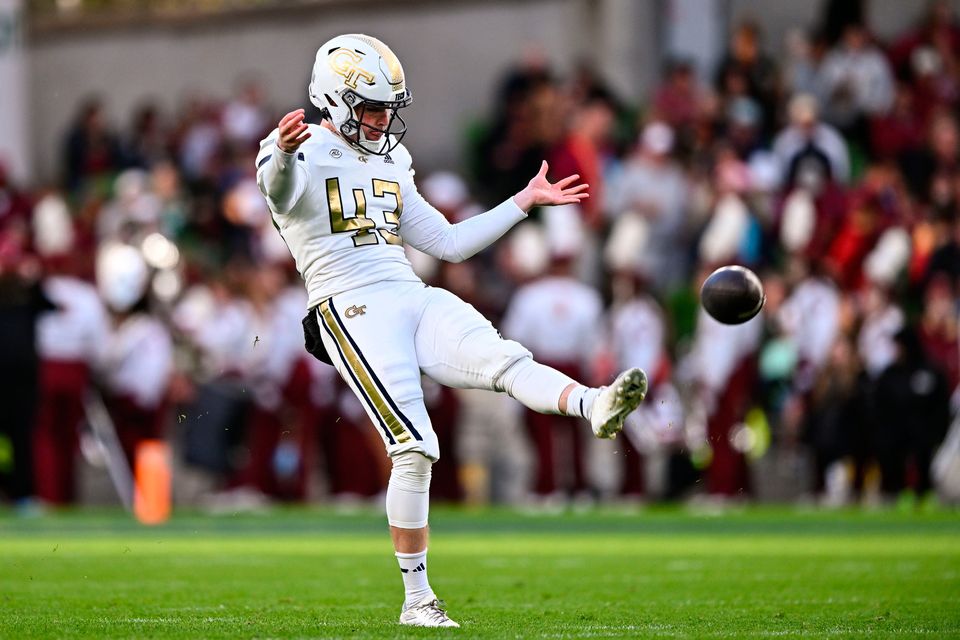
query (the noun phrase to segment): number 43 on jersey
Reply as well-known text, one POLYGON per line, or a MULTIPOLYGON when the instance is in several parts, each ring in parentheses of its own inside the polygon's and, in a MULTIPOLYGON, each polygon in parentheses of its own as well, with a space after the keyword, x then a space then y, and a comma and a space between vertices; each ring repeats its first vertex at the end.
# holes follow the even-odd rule
POLYGON ((372 196, 378 198, 393 196, 396 205, 393 210, 383 209, 383 215, 387 227, 378 228, 375 221, 367 217, 366 190, 358 188, 352 190, 355 206, 355 216, 345 218, 340 186, 338 178, 329 178, 325 181, 332 233, 352 233, 352 239, 355 247, 378 244, 381 237, 388 244, 403 245, 398 232, 403 207, 400 184, 396 182, 372 178, 372 196))

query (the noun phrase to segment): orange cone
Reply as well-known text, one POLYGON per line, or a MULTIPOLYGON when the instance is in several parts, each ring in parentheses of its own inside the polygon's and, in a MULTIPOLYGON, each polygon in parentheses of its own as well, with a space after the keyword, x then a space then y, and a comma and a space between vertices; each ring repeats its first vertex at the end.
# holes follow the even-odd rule
POLYGON ((171 506, 171 454, 169 445, 161 440, 144 440, 137 445, 135 461, 135 481, 134 514, 141 523, 151 525, 161 524, 170 518, 171 506))

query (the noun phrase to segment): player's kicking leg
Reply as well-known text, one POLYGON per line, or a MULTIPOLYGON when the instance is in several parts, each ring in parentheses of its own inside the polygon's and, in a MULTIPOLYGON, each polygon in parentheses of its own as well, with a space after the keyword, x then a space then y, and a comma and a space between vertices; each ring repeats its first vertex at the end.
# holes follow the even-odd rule
POLYGON ((599 438, 612 439, 622 431, 626 417, 640 405, 646 395, 648 383, 645 373, 640 368, 632 368, 623 372, 608 386, 597 388, 585 386, 574 381, 567 376, 528 357, 517 360, 497 377, 495 388, 504 391, 532 410, 542 413, 553 413, 584 418, 590 422, 594 435, 599 438))
POLYGON ((424 293, 429 296, 429 304, 418 325, 416 339, 417 357, 422 371, 438 382, 453 387, 488 389, 505 392, 532 410, 542 413, 581 417, 591 422, 594 434, 601 438, 613 438, 622 430, 625 418, 642 402, 647 391, 647 378, 642 370, 634 368, 621 373, 611 385, 599 388, 589 387, 578 383, 563 373, 534 361, 529 351, 517 342, 502 339, 489 322, 471 306, 444 289, 429 289, 424 293))

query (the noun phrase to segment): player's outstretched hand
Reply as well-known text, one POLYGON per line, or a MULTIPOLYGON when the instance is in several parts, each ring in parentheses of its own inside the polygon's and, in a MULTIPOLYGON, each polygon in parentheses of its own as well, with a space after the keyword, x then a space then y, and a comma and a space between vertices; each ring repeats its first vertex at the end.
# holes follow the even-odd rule
POLYGON ((285 115, 279 122, 279 137, 277 145, 281 150, 287 153, 294 153, 301 145, 305 141, 312 136, 307 132, 308 126, 304 121, 305 115, 305 110, 301 108, 293 111, 285 115))
POLYGON ((523 211, 528 211, 536 206, 571 204, 577 203, 590 196, 587 192, 588 184, 571 185, 580 178, 577 173, 550 184, 546 177, 548 169, 547 161, 543 161, 539 172, 529 183, 526 188, 514 196, 514 201, 523 211))

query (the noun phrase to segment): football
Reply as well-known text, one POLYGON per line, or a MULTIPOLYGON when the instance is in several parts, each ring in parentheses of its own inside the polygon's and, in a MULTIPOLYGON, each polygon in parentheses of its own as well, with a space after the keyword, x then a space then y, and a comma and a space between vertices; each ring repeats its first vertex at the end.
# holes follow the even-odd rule
POLYGON ((761 282, 757 275, 750 270, 740 266, 725 266, 714 271, 703 283, 700 293, 701 303, 708 314, 721 323, 731 325, 744 323, 757 315, 763 306, 765 298, 761 282))

